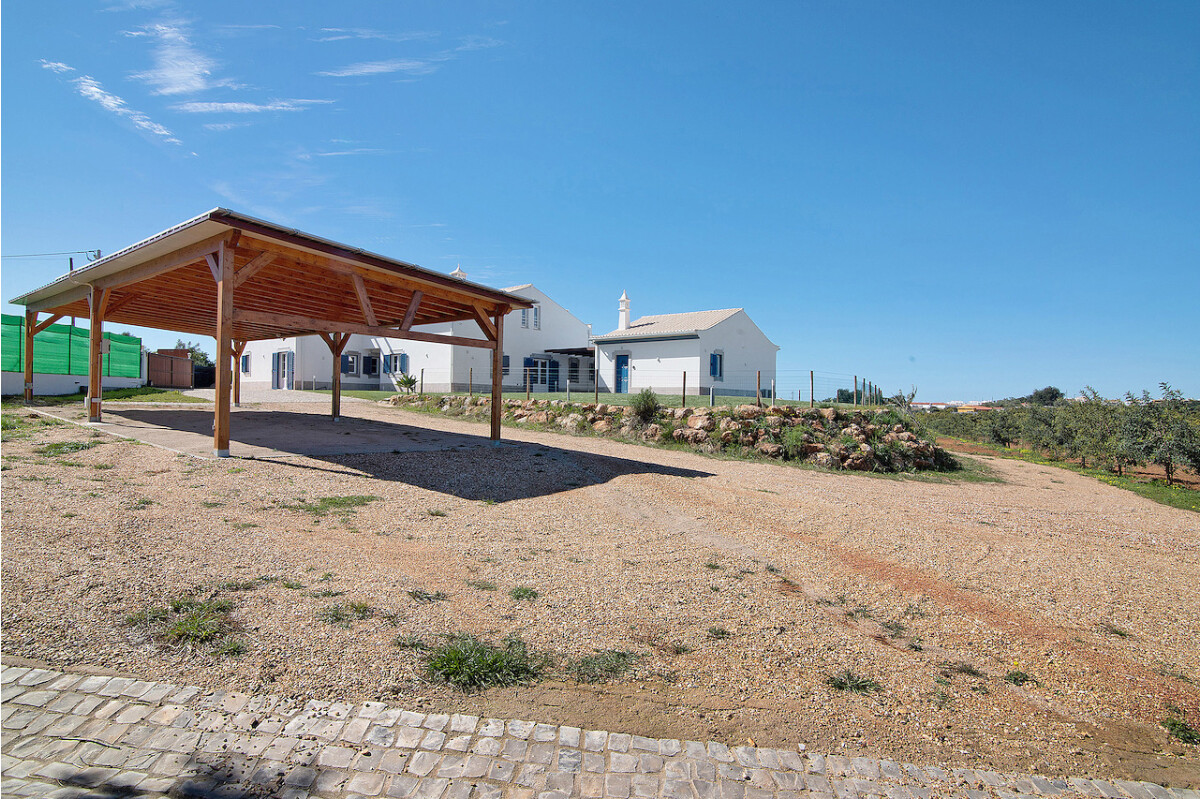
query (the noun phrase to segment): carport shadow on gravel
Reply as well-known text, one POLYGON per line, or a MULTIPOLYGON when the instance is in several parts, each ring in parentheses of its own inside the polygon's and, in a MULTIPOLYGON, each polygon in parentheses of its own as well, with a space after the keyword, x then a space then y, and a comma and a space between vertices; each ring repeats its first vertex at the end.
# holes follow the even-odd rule
MULTIPOLYGON (((235 456, 274 463, 285 468, 325 471, 344 475, 348 469, 381 480, 400 482, 470 500, 501 502, 547 495, 610 481, 623 475, 650 474, 691 478, 712 476, 707 472, 532 443, 505 441, 496 446, 487 436, 446 432, 395 422, 346 417, 335 423, 323 414, 257 410, 235 414, 231 432, 231 450, 235 456), (312 463, 311 459, 328 463, 328 467, 312 463)), ((114 432, 190 454, 210 455, 212 411, 172 409, 121 409, 108 413, 114 432)))

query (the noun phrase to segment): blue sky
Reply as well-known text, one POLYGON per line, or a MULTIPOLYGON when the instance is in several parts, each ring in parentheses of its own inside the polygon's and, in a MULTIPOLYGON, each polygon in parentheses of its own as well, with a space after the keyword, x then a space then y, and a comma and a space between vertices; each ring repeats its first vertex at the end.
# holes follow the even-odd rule
MULTIPOLYGON (((778 345, 781 393, 806 385, 808 371, 865 375, 889 393, 915 385, 922 400, 1001 398, 1053 384, 1072 394, 1088 383, 1109 396, 1169 382, 1194 397, 1200 390, 1200 3, 1075 2, 449 3, 185 3, 168 0, 3 4, 2 251, 6 255, 122 247, 218 205, 447 272, 460 263, 471 279, 500 286, 533 282, 601 332, 614 328, 622 290, 638 315, 741 306, 778 345)), ((8 300, 66 271, 66 257, 3 260, 3 299, 8 300)), ((151 347, 173 344, 175 334, 146 332, 151 347)))

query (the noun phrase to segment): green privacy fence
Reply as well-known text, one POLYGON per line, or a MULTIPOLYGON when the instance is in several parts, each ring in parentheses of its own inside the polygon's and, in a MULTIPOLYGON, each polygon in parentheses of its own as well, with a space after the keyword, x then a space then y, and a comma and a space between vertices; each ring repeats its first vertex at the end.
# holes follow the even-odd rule
MULTIPOLYGON (((35 335, 33 364, 35 374, 86 375, 88 371, 89 331, 85 328, 56 324, 35 335)), ((103 338, 110 342, 110 352, 102 356, 102 374, 108 376, 137 378, 141 376, 141 338, 111 333, 104 333, 103 338)), ((25 360, 24 344, 25 340, 24 317, 4 314, 2 318, 2 341, 0 345, 0 370, 10 372, 23 372, 25 360)))

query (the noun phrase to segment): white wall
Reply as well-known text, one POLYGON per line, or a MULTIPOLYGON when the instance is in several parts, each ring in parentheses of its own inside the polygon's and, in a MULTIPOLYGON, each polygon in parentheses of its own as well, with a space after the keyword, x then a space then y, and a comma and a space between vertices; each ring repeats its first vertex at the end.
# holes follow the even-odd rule
POLYGON ((689 394, 697 393, 700 377, 699 340, 695 338, 669 340, 639 341, 605 344, 597 347, 597 367, 602 389, 611 392, 615 386, 615 357, 622 354, 630 354, 630 372, 628 393, 636 393, 648 388, 660 393, 678 394, 682 391, 685 371, 689 394))
POLYGON ((701 363, 703 370, 702 391, 707 392, 710 385, 715 387, 718 394, 725 392, 753 395, 756 389, 756 372, 761 370, 761 385, 764 393, 769 392, 772 380, 776 375, 776 361, 778 349, 761 331, 743 310, 701 333, 701 363), (713 381, 709 376, 709 354, 720 351, 724 357, 724 380, 713 381))

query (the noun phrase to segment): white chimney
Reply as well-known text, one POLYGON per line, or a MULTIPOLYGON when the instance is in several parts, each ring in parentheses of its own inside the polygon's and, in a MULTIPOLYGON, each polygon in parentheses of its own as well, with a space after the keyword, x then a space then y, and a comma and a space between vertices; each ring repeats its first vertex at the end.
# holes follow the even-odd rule
POLYGON ((456 279, 465 281, 467 277, 467 273, 461 269, 461 264, 457 265, 455 270, 450 273, 451 277, 456 279))
POLYGON ((618 330, 627 330, 630 326, 630 300, 624 290, 619 301, 619 319, 618 330))

